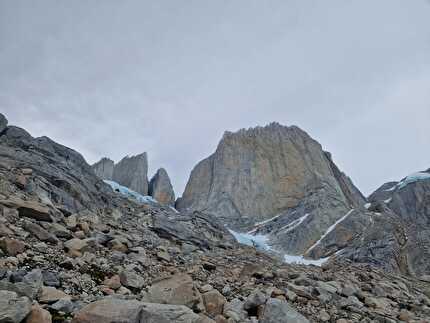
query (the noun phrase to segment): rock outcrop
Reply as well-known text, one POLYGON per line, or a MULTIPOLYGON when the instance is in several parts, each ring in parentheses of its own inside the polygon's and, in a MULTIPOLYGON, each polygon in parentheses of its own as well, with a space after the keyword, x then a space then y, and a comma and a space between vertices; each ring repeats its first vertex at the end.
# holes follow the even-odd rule
POLYGON ((134 191, 143 195, 148 195, 148 162, 146 152, 135 156, 126 156, 121 161, 116 164, 111 160, 107 158, 103 158, 92 166, 95 173, 98 177, 104 180, 111 180, 134 191))
POLYGON ((119 163, 115 165, 112 179, 116 182, 133 190, 143 195, 148 195, 148 179, 147 175, 148 171, 148 162, 146 152, 138 155, 129 157, 129 156, 124 157, 119 163))
POLYGON ((355 262, 367 263, 383 268, 388 271, 400 272, 404 274, 420 276, 430 274, 430 264, 428 260, 430 256, 430 172, 426 171, 413 174, 403 179, 399 182, 390 182, 383 185, 370 196, 365 210, 355 211, 321 240, 317 246, 308 252, 309 256, 324 257, 337 252, 339 257, 350 259, 355 262))
POLYGON ((164 205, 174 206, 175 200, 175 194, 169 177, 167 172, 164 168, 160 168, 156 173, 151 180, 149 184, 149 195, 151 196, 161 204, 164 205))
POLYGON ((194 210, 203 211, 216 217, 231 228, 238 231, 254 230, 251 233, 270 236, 272 247, 292 254, 302 254, 323 235, 330 226, 352 209, 364 204, 366 200, 354 185, 334 164, 329 153, 324 152, 320 144, 314 140, 306 133, 297 127, 286 127, 273 122, 268 126, 244 130, 234 133, 225 133, 214 154, 201 162, 193 169, 182 198, 178 199, 176 207, 180 210, 194 210))
POLYGON ((99 162, 95 163, 92 167, 96 175, 102 179, 107 180, 111 180, 113 179, 114 167, 114 161, 108 158, 104 157, 99 162))

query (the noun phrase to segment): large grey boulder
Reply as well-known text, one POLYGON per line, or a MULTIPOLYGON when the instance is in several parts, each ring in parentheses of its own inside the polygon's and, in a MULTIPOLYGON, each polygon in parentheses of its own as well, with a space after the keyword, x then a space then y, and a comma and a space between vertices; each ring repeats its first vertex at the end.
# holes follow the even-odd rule
POLYGON ((98 162, 92 165, 92 167, 96 175, 102 179, 107 180, 112 180, 113 176, 114 168, 114 161, 108 158, 104 157, 98 162))
POLYGON ((1 133, 7 128, 8 122, 7 118, 2 114, 0 112, 0 133, 1 133))
POLYGON ((195 323, 199 322, 200 318, 197 314, 193 313, 190 309, 184 306, 159 304, 153 303, 144 303, 133 300, 127 300, 112 298, 106 298, 90 304, 83 308, 74 318, 72 323, 115 323, 119 322, 124 323, 181 323, 195 323))
POLYGON ((0 290, 0 322, 14 323, 18 323, 22 322, 25 317, 30 313, 32 304, 30 300, 26 297, 19 297, 15 292, 0 290))
POLYGON ((175 194, 169 177, 167 172, 164 168, 160 168, 156 173, 151 180, 149 184, 149 194, 162 205, 166 205, 173 206, 175 202, 175 194))
POLYGON ((113 175, 112 179, 116 182, 133 190, 143 195, 148 195, 148 180, 147 176, 148 170, 148 162, 146 152, 138 155, 129 157, 129 156, 124 157, 119 163, 114 166, 113 175))
POLYGON ((226 132, 213 155, 202 161, 193 169, 182 198, 177 201, 176 207, 180 210, 195 210, 202 211, 220 219, 225 224, 237 231, 249 231, 270 236, 271 244, 288 253, 302 254, 324 234, 327 229, 351 210, 365 203, 365 199, 348 178, 334 164, 329 153, 324 152, 320 144, 296 126, 288 127, 273 123, 265 127, 259 127, 232 133, 226 132))
POLYGON ((261 323, 309 323, 309 320, 299 313, 291 306, 287 302, 277 299, 271 298, 266 303, 262 317, 259 321, 261 323))

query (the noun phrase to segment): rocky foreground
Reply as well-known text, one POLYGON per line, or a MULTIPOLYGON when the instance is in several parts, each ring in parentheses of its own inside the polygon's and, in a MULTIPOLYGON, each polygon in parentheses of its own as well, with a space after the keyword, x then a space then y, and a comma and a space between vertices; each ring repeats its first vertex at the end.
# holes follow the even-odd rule
POLYGON ((221 223, 203 213, 178 213, 170 208, 155 204, 138 203, 120 196, 94 174, 93 170, 78 153, 46 138, 33 138, 25 130, 7 125, 7 120, 0 116, 0 323, 39 322, 109 323, 180 322, 293 322, 430 322, 430 279, 390 273, 365 264, 353 264, 346 261, 331 261, 321 267, 286 264, 252 248, 239 245, 221 223))

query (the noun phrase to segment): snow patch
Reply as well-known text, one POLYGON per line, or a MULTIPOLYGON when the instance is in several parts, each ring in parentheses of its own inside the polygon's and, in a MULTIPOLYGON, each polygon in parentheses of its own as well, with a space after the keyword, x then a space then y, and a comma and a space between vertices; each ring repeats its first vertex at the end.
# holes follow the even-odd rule
POLYGON ((293 264, 313 265, 317 266, 321 266, 330 259, 330 257, 318 259, 317 260, 309 259, 304 258, 302 255, 298 256, 290 255, 284 255, 284 260, 286 263, 293 264))
POLYGON ((119 192, 122 195, 130 199, 135 200, 138 202, 146 204, 157 204, 159 203, 150 196, 145 196, 132 190, 113 181, 108 180, 104 180, 104 182, 110 186, 115 192, 119 192))
POLYGON ((363 206, 367 209, 369 209, 371 205, 371 203, 367 203, 363 206))
POLYGON ((277 218, 278 218, 284 214, 280 214, 278 215, 277 215, 267 220, 265 220, 261 222, 255 223, 254 227, 255 226, 259 226, 265 224, 274 220, 277 218))
POLYGON ((422 172, 418 172, 408 176, 403 180, 396 185, 399 188, 397 189, 401 189, 412 183, 422 180, 425 180, 430 179, 430 173, 422 172))
POLYGON ((280 231, 286 229, 285 233, 286 232, 289 232, 293 230, 303 223, 309 215, 308 213, 306 214, 298 219, 297 219, 289 224, 281 228, 280 231))
POLYGON ((264 235, 255 235, 247 233, 242 233, 236 232, 230 229, 228 229, 228 230, 235 238, 239 243, 250 246, 260 249, 268 251, 272 250, 272 249, 268 244, 268 240, 269 240, 268 236, 264 235))
POLYGON ((348 213, 335 222, 332 226, 330 226, 327 230, 314 245, 313 245, 305 252, 307 253, 309 252, 317 246, 330 232, 334 230, 336 226, 347 218, 354 210, 355 209, 351 209, 348 213))
POLYGON ((392 200, 392 198, 389 198, 385 200, 384 201, 385 204, 389 204, 392 200))

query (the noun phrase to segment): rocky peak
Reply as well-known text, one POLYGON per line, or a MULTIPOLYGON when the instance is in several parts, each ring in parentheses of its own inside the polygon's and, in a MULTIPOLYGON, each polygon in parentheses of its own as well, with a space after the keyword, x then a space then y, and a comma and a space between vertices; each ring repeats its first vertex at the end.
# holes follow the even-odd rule
POLYGON ((112 180, 113 179, 114 165, 114 161, 108 158, 104 157, 98 162, 92 165, 92 167, 96 175, 102 179, 108 180, 112 180))
POLYGON ((149 187, 149 194, 161 204, 166 205, 173 206, 175 202, 175 196, 173 188, 169 177, 167 172, 164 168, 160 168, 153 177, 150 182, 149 187))
POLYGON ((321 237, 327 228, 353 208, 365 203, 365 198, 346 176, 340 171, 318 143, 297 126, 287 127, 274 122, 267 126, 241 130, 235 133, 226 132, 213 155, 199 163, 193 170, 183 195, 176 205, 181 210, 197 210, 206 212, 219 218, 231 228, 242 231, 258 229, 260 234, 271 235, 279 247, 294 253, 302 253, 321 237), (301 225, 287 227, 295 221, 301 225), (275 232, 280 228, 285 228, 284 232, 275 232))

